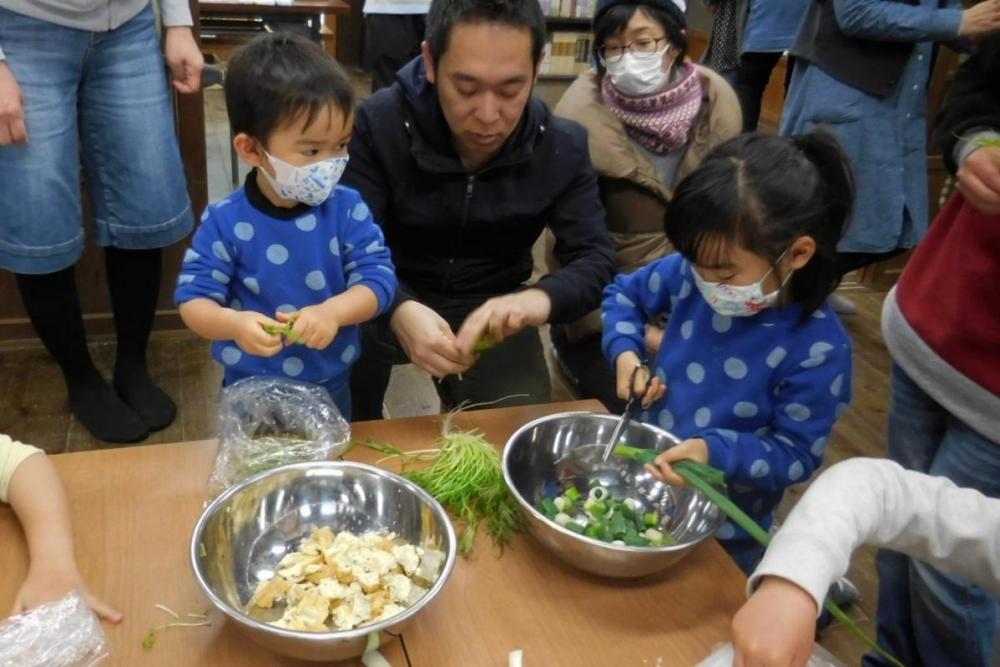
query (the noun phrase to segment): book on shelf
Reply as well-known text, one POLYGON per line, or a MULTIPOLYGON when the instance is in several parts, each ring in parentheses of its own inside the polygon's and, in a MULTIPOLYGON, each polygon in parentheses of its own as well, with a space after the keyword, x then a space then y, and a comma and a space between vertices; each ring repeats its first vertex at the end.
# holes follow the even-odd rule
POLYGON ((544 15, 550 18, 583 18, 588 19, 592 17, 595 9, 596 0, 540 0, 540 5, 544 15))
POLYGON ((554 31, 548 36, 545 50, 543 54, 541 73, 545 75, 551 75, 571 76, 579 74, 590 68, 591 64, 592 35, 588 32, 554 31))

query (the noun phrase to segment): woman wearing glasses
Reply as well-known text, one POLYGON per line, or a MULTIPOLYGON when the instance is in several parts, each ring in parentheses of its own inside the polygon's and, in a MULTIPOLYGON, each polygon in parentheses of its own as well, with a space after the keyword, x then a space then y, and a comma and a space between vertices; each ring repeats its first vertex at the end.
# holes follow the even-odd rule
MULTIPOLYGON (((685 60, 687 44, 684 0, 601 0, 593 21, 596 67, 578 77, 555 108, 556 114, 579 122, 588 130, 590 156, 599 177, 601 197, 606 210, 609 236, 615 249, 618 272, 631 272, 671 251, 663 231, 664 212, 676 183, 698 166, 706 154, 715 146, 739 134, 742 123, 739 102, 729 85, 715 72, 685 60)), ((599 399, 612 411, 620 411, 624 404, 616 397, 614 373, 600 351, 601 325, 597 309, 575 323, 552 328, 552 338, 562 370, 581 395, 599 399)), ((663 329, 648 326, 647 342, 652 350, 657 349, 663 329)), ((550 243, 547 261, 554 266, 550 243)))

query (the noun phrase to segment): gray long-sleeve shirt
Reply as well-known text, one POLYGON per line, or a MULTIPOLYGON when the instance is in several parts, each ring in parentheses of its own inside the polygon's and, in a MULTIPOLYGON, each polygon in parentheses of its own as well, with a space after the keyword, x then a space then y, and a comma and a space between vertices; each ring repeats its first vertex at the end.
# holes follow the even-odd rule
MULTIPOLYGON (((62 26, 86 31, 99 32, 114 30, 135 16, 148 5, 151 0, 0 0, 0 7, 6 10, 62 26)), ((191 26, 193 23, 188 0, 158 0, 163 24, 168 27, 179 26, 191 26)), ((0 61, 4 58, 1 42, 0 44, 0 61)))

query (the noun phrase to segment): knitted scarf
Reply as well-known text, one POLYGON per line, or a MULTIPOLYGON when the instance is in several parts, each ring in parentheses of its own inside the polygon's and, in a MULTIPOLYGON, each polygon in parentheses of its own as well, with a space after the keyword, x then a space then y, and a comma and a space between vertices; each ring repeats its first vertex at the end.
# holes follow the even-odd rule
POLYGON ((620 121, 631 138, 655 154, 664 155, 685 145, 688 141, 702 102, 702 85, 695 66, 689 63, 684 63, 678 66, 685 68, 680 78, 661 92, 649 96, 635 97, 623 95, 612 84, 609 76, 604 76, 601 85, 602 100, 620 121))

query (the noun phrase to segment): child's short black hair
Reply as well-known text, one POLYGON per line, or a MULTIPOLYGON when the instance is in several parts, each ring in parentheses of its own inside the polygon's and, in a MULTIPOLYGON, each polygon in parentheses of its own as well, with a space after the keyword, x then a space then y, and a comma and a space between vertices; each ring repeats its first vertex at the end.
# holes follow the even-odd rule
POLYGON ((680 183, 666 213, 664 226, 667 237, 680 253, 693 263, 709 263, 732 242, 775 263, 796 238, 809 235, 816 241, 816 253, 806 265, 795 272, 790 282, 791 300, 803 306, 803 317, 808 316, 823 303, 841 280, 837 259, 837 245, 845 231, 854 206, 855 190, 849 159, 833 136, 824 131, 792 137, 746 134, 721 144, 709 154, 699 167, 680 183))
POLYGON ((608 39, 624 30, 636 12, 640 10, 652 19, 663 26, 670 46, 679 51, 676 62, 683 62, 689 46, 685 26, 674 14, 654 5, 638 3, 634 4, 617 4, 598 16, 594 24, 593 56, 599 73, 603 75, 606 69, 600 58, 600 50, 608 39))
POLYGON ((453 26, 460 22, 477 22, 500 23, 515 27, 527 27, 531 33, 532 43, 532 60, 535 67, 540 62, 546 39, 545 19, 538 0, 432 0, 426 21, 425 38, 434 61, 435 69, 441 57, 448 49, 453 26))
POLYGON ((346 121, 353 111, 354 95, 352 83, 342 67, 317 44, 296 33, 277 32, 261 35, 237 51, 230 60, 225 81, 225 95, 232 134, 244 133, 264 143, 275 129, 305 116, 307 125, 311 124, 323 108, 331 104, 341 111, 346 121))

